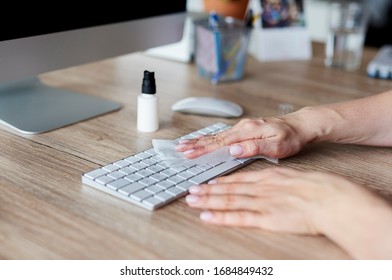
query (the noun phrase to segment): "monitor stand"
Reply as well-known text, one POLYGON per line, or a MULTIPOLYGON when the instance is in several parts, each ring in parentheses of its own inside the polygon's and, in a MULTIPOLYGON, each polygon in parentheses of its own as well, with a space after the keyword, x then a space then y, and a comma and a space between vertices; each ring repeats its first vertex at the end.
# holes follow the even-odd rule
POLYGON ((120 104, 96 97, 65 90, 44 85, 37 77, 13 82, 0 84, 0 123, 25 134, 35 134, 49 131, 95 117, 107 113, 117 110, 121 108, 120 104))

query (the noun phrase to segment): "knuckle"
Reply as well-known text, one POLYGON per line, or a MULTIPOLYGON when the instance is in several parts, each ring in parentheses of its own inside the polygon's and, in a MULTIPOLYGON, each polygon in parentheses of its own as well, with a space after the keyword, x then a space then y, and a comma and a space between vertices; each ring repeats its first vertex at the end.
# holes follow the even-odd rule
POLYGON ((214 138, 214 142, 220 146, 224 146, 224 144, 225 142, 223 137, 219 135, 216 135, 212 138, 214 138))
POLYGON ((245 119, 242 125, 242 128, 248 131, 252 131, 258 127, 259 125, 259 120, 251 119, 245 119))
POLYGON ((229 193, 227 196, 227 203, 230 205, 234 204, 235 200, 236 200, 236 196, 232 194, 229 193))
POLYGON ((206 152, 207 152, 207 148, 204 146, 201 146, 197 147, 197 149, 198 151, 203 153, 206 152))
POLYGON ((224 208, 227 209, 232 209, 233 205, 234 205, 236 200, 236 196, 232 194, 228 193, 226 196, 226 198, 224 202, 224 208))
POLYGON ((216 135, 212 135, 207 138, 206 139, 206 144, 209 145, 215 145, 224 146, 225 144, 225 139, 219 134, 214 134, 216 135))
POLYGON ((243 146, 244 146, 245 154, 246 156, 251 155, 255 155, 259 153, 261 149, 260 150, 259 144, 257 140, 249 140, 245 142, 243 146))

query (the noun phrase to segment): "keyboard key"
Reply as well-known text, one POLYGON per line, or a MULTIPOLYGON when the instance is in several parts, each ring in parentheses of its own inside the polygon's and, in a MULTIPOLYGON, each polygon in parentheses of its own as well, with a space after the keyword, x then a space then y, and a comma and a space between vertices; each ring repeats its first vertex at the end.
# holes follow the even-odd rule
POLYGON ((119 167, 113 164, 108 164, 110 165, 103 166, 102 169, 107 170, 105 171, 111 172, 119 169, 119 167))
POLYGON ((230 127, 231 126, 226 125, 228 124, 221 123, 217 123, 212 125, 213 128, 217 128, 219 130, 226 129, 230 127))
POLYGON ((151 156, 157 155, 156 154, 156 153, 154 149, 155 148, 151 148, 145 151, 144 152, 151 156))
POLYGON ((111 172, 107 175, 110 177, 114 179, 118 179, 124 177, 125 175, 125 174, 119 171, 115 171, 111 172))
POLYGON ((187 171, 192 174, 195 175, 197 175, 203 172, 203 170, 196 167, 193 167, 187 170, 187 171))
POLYGON ((204 164, 202 165, 198 165, 196 166, 197 168, 202 170, 205 171, 211 169, 213 166, 209 164, 204 164))
POLYGON ((162 205, 164 205, 163 201, 158 199, 155 197, 152 196, 147 198, 142 201, 143 204, 150 209, 153 209, 158 207, 162 205))
POLYGON ((121 168, 128 166, 130 163, 124 160, 119 160, 121 161, 114 162, 114 166, 115 165, 121 168))
POLYGON ((167 178, 166 176, 160 173, 158 173, 151 175, 150 178, 157 181, 161 181, 167 178))
POLYGON ((242 165, 240 162, 233 160, 226 162, 213 168, 190 179, 190 183, 191 182, 195 184, 200 184, 205 182, 219 175, 232 169, 242 165))
POLYGON ((130 182, 122 178, 121 179, 113 181, 107 184, 107 188, 108 187, 114 190, 118 190, 118 189, 126 186, 126 185, 130 184, 130 182))
POLYGON ((124 177, 124 179, 125 179, 131 182, 135 182, 143 178, 143 176, 136 174, 131 174, 129 175, 124 177))
POLYGON ((154 165, 158 162, 155 160, 153 160, 149 158, 145 159, 139 162, 145 165, 145 166, 149 166, 154 165))
POLYGON ((162 201, 166 201, 173 198, 173 195, 170 194, 164 191, 157 193, 154 197, 162 201))
POLYGON ((167 189, 166 192, 168 192, 168 193, 173 195, 176 196, 180 195, 184 193, 184 190, 176 187, 171 187, 167 189))
POLYGON ((165 189, 166 189, 174 185, 175 184, 169 181, 165 180, 163 181, 159 181, 161 182, 156 183, 156 185, 165 189))
POLYGON ((178 176, 184 179, 188 179, 194 176, 195 174, 192 173, 187 171, 184 171, 180 173, 176 176, 178 176))
POLYGON ((124 159, 124 160, 130 163, 131 164, 138 162, 142 159, 134 156, 131 156, 124 159))
POLYGON ((129 167, 134 169, 136 171, 143 169, 146 167, 145 165, 140 163, 141 162, 136 162, 138 163, 135 163, 129 166, 129 167))
POLYGON ((150 186, 144 189, 147 191, 153 194, 156 194, 162 191, 163 189, 160 187, 156 185, 151 185, 153 186, 150 186))
POLYGON ((150 157, 151 156, 150 154, 145 152, 140 152, 142 153, 135 154, 135 157, 137 157, 141 159, 145 159, 150 157))
POLYGON ((131 184, 119 189, 118 192, 127 196, 128 196, 133 193, 145 188, 145 186, 136 182, 137 183, 131 183, 131 184))
POLYGON ((184 139, 188 140, 196 138, 195 137, 191 135, 187 135, 183 136, 180 138, 186 140, 184 139))
POLYGON ((181 183, 177 185, 177 187, 183 190, 187 190, 186 191, 192 186, 195 185, 195 184, 189 181, 185 181, 181 182, 181 183))
POLYGON ((173 176, 172 176, 167 179, 166 180, 173 183, 173 184, 177 184, 183 181, 184 181, 184 179, 176 175, 175 175, 173 176))
POLYGON ((144 169, 137 171, 136 174, 144 177, 147 177, 153 174, 153 172, 147 169, 144 169))
POLYGON ((127 175, 131 174, 135 172, 135 170, 129 167, 126 167, 122 168, 118 171, 124 173, 126 175, 127 175))
POLYGON ((110 182, 114 181, 114 178, 110 177, 106 175, 104 176, 102 176, 96 179, 97 182, 103 185, 105 185, 110 182))
POLYGON ((170 168, 165 168, 167 169, 161 170, 163 171, 159 172, 167 177, 168 177, 178 174, 176 173, 179 173, 174 170, 170 168))
POLYGON ((160 166, 155 164, 156 165, 152 165, 146 168, 148 170, 154 173, 157 173, 163 170, 164 170, 164 168, 160 166))
POLYGON ((140 201, 148 197, 152 196, 152 194, 151 193, 144 190, 141 190, 135 193, 131 194, 131 198, 135 199, 139 201, 140 201))
POLYGON ((90 172, 84 174, 84 176, 88 177, 89 178, 94 180, 94 179, 102 176, 107 174, 109 172, 105 170, 100 168, 95 170, 94 170, 90 172))
POLYGON ((156 182, 156 181, 148 177, 143 179, 142 179, 139 181, 137 181, 141 184, 146 185, 144 186, 149 186, 155 184, 156 182))
POLYGON ((183 165, 177 165, 169 168, 175 172, 176 175, 179 171, 180 172, 183 171, 187 169, 187 167, 183 165))

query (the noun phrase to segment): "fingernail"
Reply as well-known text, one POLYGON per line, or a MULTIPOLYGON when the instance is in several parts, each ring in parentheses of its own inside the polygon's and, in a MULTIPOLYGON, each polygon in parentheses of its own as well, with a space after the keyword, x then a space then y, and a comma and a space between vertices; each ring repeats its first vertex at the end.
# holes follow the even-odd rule
POLYGON ((208 184, 216 184, 217 182, 217 180, 213 179, 209 181, 208 180, 208 184))
POLYGON ((184 144, 180 144, 176 146, 175 149, 177 151, 181 149, 185 146, 184 144))
POLYGON ((195 195, 190 195, 186 196, 186 202, 192 204, 197 203, 199 201, 199 197, 195 195))
POLYGON ((236 156, 243 154, 243 150, 242 146, 238 145, 234 145, 230 147, 229 151, 231 155, 236 156))
POLYGON ((199 186, 192 186, 189 188, 189 192, 192 194, 198 194, 200 193, 202 188, 199 186))
POLYGON ((200 215, 200 219, 204 221, 209 221, 213 219, 213 214, 211 212, 205 211, 207 212, 202 212, 200 215))
POLYGON ((176 146, 175 149, 177 151, 185 147, 185 144, 180 144, 176 146))
POLYGON ((186 156, 187 155, 194 152, 194 149, 189 149, 191 150, 187 150, 183 152, 186 156))

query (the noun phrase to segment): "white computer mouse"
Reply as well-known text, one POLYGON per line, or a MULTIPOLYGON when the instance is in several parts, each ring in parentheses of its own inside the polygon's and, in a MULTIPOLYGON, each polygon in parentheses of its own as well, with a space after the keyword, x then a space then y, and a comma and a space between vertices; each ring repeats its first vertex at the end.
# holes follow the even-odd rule
POLYGON ((175 111, 184 113, 202 115, 210 116, 227 117, 225 118, 239 117, 243 114, 243 110, 241 106, 231 101, 219 98, 211 97, 189 97, 178 101, 172 105, 172 110, 175 111))

